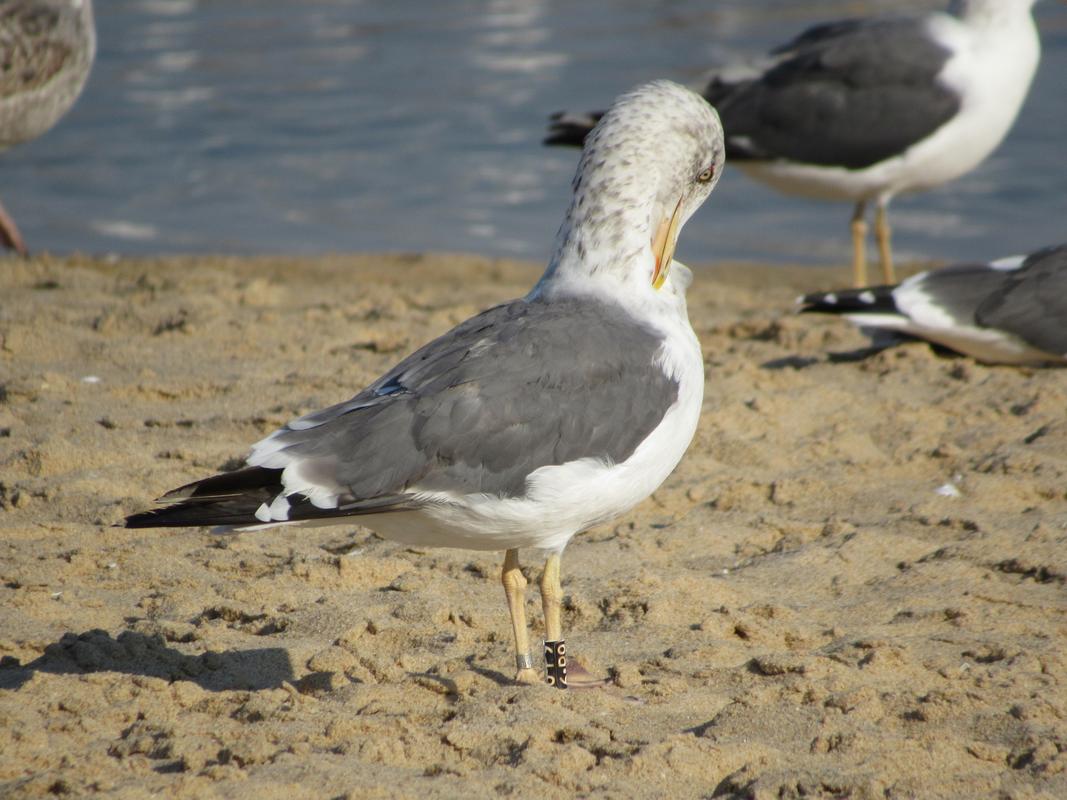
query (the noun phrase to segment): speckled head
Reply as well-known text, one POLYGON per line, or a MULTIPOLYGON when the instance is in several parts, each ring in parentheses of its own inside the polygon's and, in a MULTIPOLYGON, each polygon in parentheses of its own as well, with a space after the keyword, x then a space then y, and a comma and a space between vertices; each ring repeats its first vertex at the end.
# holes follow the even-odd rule
POLYGON ((658 291, 667 280, 675 243, 681 228, 711 192, 719 178, 724 162, 723 131, 715 111, 702 97, 683 87, 663 79, 642 85, 619 97, 587 138, 573 185, 574 197, 557 237, 556 252, 545 278, 566 282, 568 278, 600 283, 603 278, 628 290, 636 286, 658 291))

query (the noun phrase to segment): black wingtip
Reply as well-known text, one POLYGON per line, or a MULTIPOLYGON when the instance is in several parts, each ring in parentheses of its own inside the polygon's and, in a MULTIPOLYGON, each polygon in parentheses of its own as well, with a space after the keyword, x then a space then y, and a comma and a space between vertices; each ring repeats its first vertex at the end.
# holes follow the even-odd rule
POLYGON ((836 293, 831 292, 827 293, 811 293, 802 296, 796 299, 797 313, 840 313, 844 310, 838 306, 836 293))
POLYGON ((202 514, 192 516, 189 512, 193 509, 180 505, 137 513, 126 517, 121 527, 129 529, 139 529, 169 527, 193 527, 210 526, 216 524, 213 520, 204 518, 202 514))
POLYGON ((180 503, 174 505, 130 515, 118 527, 133 529, 186 527, 221 527, 228 528, 249 526, 263 524, 253 515, 259 504, 255 499, 251 501, 229 501, 222 503, 196 503, 192 504, 180 503))
POLYGON ((280 480, 281 470, 261 467, 245 467, 234 471, 220 474, 186 484, 168 492, 159 498, 159 502, 168 502, 203 499, 213 500, 236 496, 252 491, 265 488, 280 488, 280 480))
POLYGON ((550 135, 543 138, 541 144, 548 147, 580 147, 584 143, 584 139, 580 140, 567 136, 550 135))
POLYGON ((596 112, 584 114, 576 114, 561 111, 551 114, 548 132, 541 144, 547 146, 583 146, 586 138, 602 116, 604 112, 596 112))
POLYGON ((158 501, 169 505, 128 516, 121 527, 132 528, 241 526, 260 524, 254 514, 262 503, 267 502, 283 490, 280 482, 281 470, 258 467, 246 467, 238 470, 213 476, 187 484, 164 494, 158 501))
POLYGON ((897 286, 878 286, 865 288, 812 293, 801 296, 797 301, 799 313, 821 313, 844 314, 861 312, 878 313, 897 311, 892 292, 897 286))
POLYGON ((592 128, 570 125, 558 124, 551 127, 549 133, 542 139, 542 145, 547 146, 581 147, 592 128))
POLYGON ((116 523, 115 527, 130 529, 140 529, 158 527, 166 527, 165 523, 160 522, 156 511, 143 512, 127 516, 122 523, 116 523))

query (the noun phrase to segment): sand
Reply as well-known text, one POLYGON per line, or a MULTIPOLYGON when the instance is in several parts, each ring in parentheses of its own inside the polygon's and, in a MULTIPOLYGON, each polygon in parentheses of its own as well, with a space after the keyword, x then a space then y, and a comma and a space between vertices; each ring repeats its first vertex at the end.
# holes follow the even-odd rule
MULTIPOLYGON (((513 685, 510 629, 499 581, 500 554, 406 548, 353 525, 215 537, 205 530, 130 531, 112 526, 169 488, 238 463, 250 443, 297 414, 346 398, 414 347, 485 306, 523 293, 539 273, 536 266, 445 255, 303 259, 4 260, 0 275, 0 797, 238 798, 635 797, 1067 798, 1067 371, 984 366, 913 343, 864 357, 865 338, 840 321, 791 314, 796 293, 839 283, 846 271, 718 264, 699 269, 689 308, 707 357, 707 393, 701 427, 683 463, 655 495, 623 519, 576 537, 562 559, 568 650, 593 673, 612 677, 603 690, 572 692, 513 685)), ((541 614, 534 592, 528 606, 536 638, 541 614)), ((528 578, 539 573, 535 553, 528 553, 528 578)))

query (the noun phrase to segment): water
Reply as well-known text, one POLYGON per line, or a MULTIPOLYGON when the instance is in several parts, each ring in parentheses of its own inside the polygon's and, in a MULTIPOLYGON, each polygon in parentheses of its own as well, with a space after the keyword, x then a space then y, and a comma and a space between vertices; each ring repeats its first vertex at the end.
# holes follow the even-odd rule
MULTIPOLYGON (((659 76, 695 84, 709 66, 760 53, 813 21, 879 10, 932 7, 929 3, 755 0, 585 0, 399 0, 389 3, 346 0, 100 0, 97 12, 101 51, 87 91, 75 109, 47 136, 2 155, 2 197, 34 249, 145 254, 186 252, 295 253, 446 250, 546 260, 567 199, 577 153, 540 146, 547 115, 554 110, 596 108, 635 83, 659 76)), ((1067 94, 1067 6, 1049 2, 1037 7, 1045 55, 1029 100, 1008 141, 978 171, 940 190, 898 199, 892 211, 900 254, 951 259, 995 257, 1067 239, 1067 94)), ((780 196, 729 168, 712 200, 685 230, 678 257, 696 263, 728 258, 809 262, 847 262, 849 207, 780 196)))

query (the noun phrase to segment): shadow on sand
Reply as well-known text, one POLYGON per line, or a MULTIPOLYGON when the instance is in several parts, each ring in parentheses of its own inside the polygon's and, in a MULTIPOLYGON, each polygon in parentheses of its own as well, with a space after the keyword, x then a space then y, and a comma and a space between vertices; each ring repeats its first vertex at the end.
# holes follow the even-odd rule
POLYGON ((17 690, 37 672, 78 675, 95 672, 115 672, 161 678, 170 681, 190 681, 209 691, 257 690, 281 687, 284 682, 293 682, 294 674, 288 652, 281 648, 266 648, 237 651, 207 651, 197 655, 190 655, 168 646, 162 636, 124 630, 114 637, 106 631, 95 629, 78 634, 70 632, 46 647, 43 655, 25 665, 7 656, 0 663, 0 690, 17 690))
POLYGON ((761 368, 771 370, 790 369, 801 370, 822 363, 851 363, 863 361, 876 355, 887 348, 883 346, 873 346, 850 351, 836 352, 829 352, 823 357, 789 356, 760 363, 761 368))

